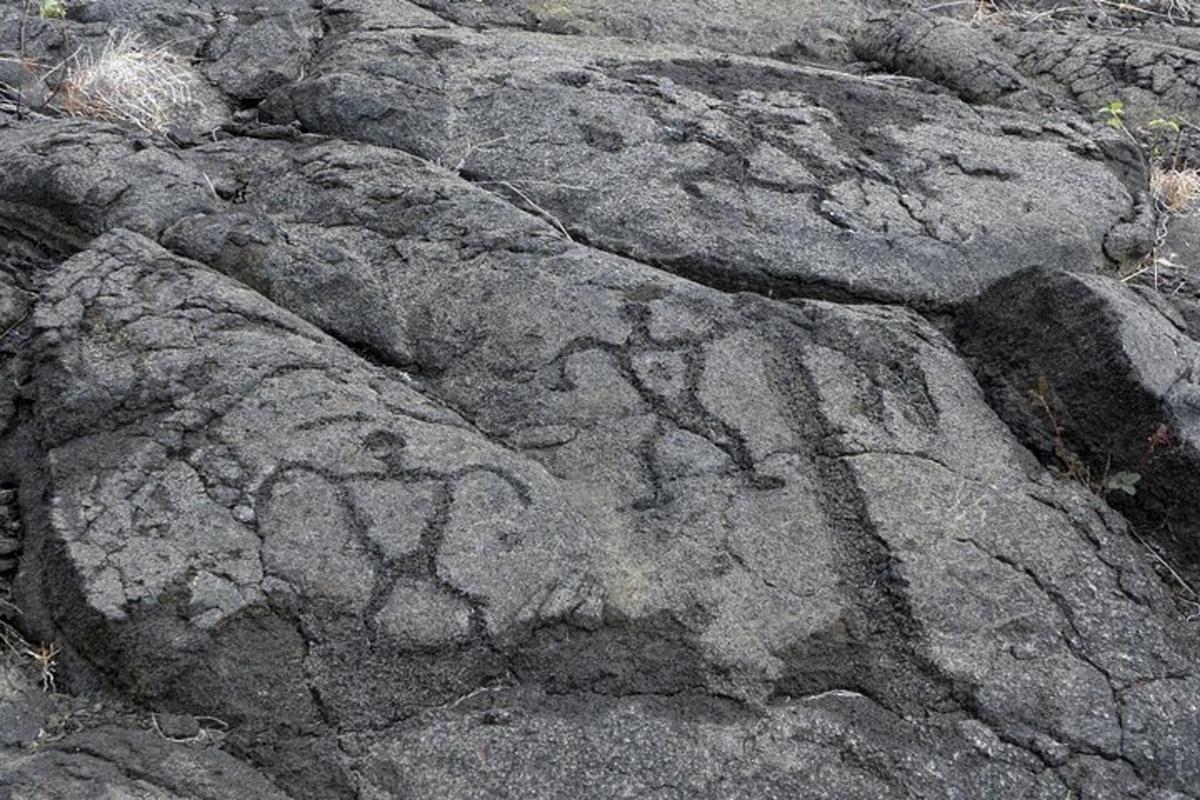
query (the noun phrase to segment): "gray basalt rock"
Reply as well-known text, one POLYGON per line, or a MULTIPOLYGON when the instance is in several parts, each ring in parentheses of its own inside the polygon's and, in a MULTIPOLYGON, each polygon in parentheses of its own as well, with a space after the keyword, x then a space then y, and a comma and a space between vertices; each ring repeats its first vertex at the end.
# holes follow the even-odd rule
POLYGON ((1071 32, 1015 32, 998 27, 994 34, 999 46, 1012 55, 1015 67, 1023 74, 1093 111, 1117 99, 1123 100, 1130 114, 1127 122, 1144 124, 1155 118, 1176 115, 1189 120, 1200 108, 1200 54, 1195 47, 1183 47, 1164 42, 1110 34, 1081 36, 1071 32))
POLYGON ((1172 303, 1147 290, 1134 290, 1104 279, 1039 271, 1020 275, 988 292, 959 323, 965 351, 979 356, 977 369, 993 404, 1015 430, 1064 470, 1062 455, 1055 455, 1057 437, 1063 450, 1076 454, 1090 481, 1171 555, 1171 561, 1194 581, 1200 574, 1200 520, 1196 518, 1197 471, 1200 347, 1197 337, 1200 310, 1191 300, 1172 303), (1106 477, 1122 473, 1137 476, 1131 493, 1105 481, 1106 477))
MULTIPOLYGON (((1120 132, 1087 121, 1063 91, 1032 74, 1004 36, 897 4, 712 3, 501 2, 168 3, 142 33, 156 43, 174 25, 238 122, 174 141, 106 123, 0 115, 0 587, 13 637, 0 663, 0 796, 398 800, 402 798, 1075 798, 1200 799, 1200 637, 1195 621, 1194 383, 1197 305, 1119 284, 1111 269, 1154 243, 1144 166, 1120 132), (1095 468, 1091 482, 1055 477, 1067 450, 1095 468), (1045 395, 1054 423, 1029 398, 1045 395)), ((138 4, 105 0, 30 26, 37 48, 137 16, 138 4)))
POLYGON ((984 102, 1014 107, 1048 105, 1046 96, 1038 92, 1036 86, 1019 72, 1011 62, 1011 57, 991 40, 986 31, 951 19, 910 11, 871 17, 856 29, 851 41, 854 54, 863 61, 876 63, 885 69, 927 80, 934 84, 947 87, 969 102, 984 102))
POLYGON ((117 127, 80 120, 37 126, 23 126, 0 130, 7 168, 0 174, 0 221, 24 237, 34 237, 53 252, 68 253, 109 228, 118 226, 156 237, 169 223, 186 214, 215 210, 218 199, 203 175, 168 147, 132 135, 117 127))
POLYGON ((232 797, 253 797, 265 800, 285 800, 288 796, 251 767, 217 748, 189 747, 168 742, 152 732, 107 726, 96 728, 29 753, 11 756, 0 750, 0 790, 13 799, 75 800, 84 797, 154 798, 158 800, 226 800, 232 797))
MULTIPOLYGON (((305 624, 324 628, 347 614, 396 630, 397 641, 448 648, 448 657, 476 633, 506 631, 528 597, 571 567, 570 515, 544 472, 474 434, 456 415, 432 406, 402 381, 391 380, 306 324, 277 310, 249 290, 172 256, 133 234, 116 233, 65 264, 43 292, 38 317, 38 421, 56 501, 43 547, 62 549, 74 567, 76 585, 48 599, 75 646, 113 653, 142 649, 148 673, 126 669, 121 680, 159 700, 206 704, 212 713, 302 725, 318 718, 303 675, 331 659, 358 657, 360 670, 369 670, 372 658, 352 641, 324 636, 319 658, 306 660, 305 624), (514 535, 504 548, 513 568, 484 573, 466 559, 482 543, 464 537, 472 531, 501 538, 503 530, 480 527, 483 509, 493 522, 506 515, 514 535), (398 591, 405 600, 424 595, 433 624, 389 614, 398 591), (377 498, 384 486, 393 506, 410 494, 423 520, 394 516, 377 498), (256 355, 265 339, 274 342, 272 359, 256 355), (208 654, 201 659, 180 656, 192 649, 208 654)), ((433 664, 420 679, 435 684, 433 664)))
POLYGON ((581 241, 723 289, 747 289, 781 297, 818 294, 839 299, 851 296, 935 306, 968 297, 1006 274, 1052 257, 1061 267, 1092 272, 1108 263, 1100 243, 1111 228, 1132 218, 1140 198, 1104 160, 1090 136, 1011 111, 987 111, 900 81, 743 58, 680 46, 650 45, 503 30, 478 33, 457 29, 403 29, 383 38, 375 32, 375 8, 366 4, 349 17, 358 25, 327 37, 307 77, 272 94, 263 108, 273 122, 297 121, 308 130, 387 145, 436 161, 557 224, 581 241))
POLYGON ((263 5, 256 2, 219 4, 216 35, 206 40, 204 50, 206 61, 203 71, 220 90, 241 104, 260 100, 272 91, 300 77, 309 58, 323 35, 318 11, 302 0, 286 0, 263 5))
POLYGON ((832 6, 819 0, 790 0, 782 5, 776 0, 754 0, 729 3, 686 1, 648 4, 624 0, 571 0, 548 3, 540 0, 503 0, 481 4, 470 0, 417 0, 416 4, 458 24, 473 27, 516 27, 559 34, 616 37, 641 41, 666 42, 695 45, 733 53, 778 57, 786 61, 801 59, 836 60, 848 57, 847 36, 866 14, 896 4, 878 0, 854 0, 832 6))

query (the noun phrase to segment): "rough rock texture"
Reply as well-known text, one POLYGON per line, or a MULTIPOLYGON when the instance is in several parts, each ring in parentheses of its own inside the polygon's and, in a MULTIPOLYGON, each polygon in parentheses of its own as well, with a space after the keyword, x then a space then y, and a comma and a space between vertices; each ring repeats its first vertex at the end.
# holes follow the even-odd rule
POLYGON ((1112 496, 1119 509, 1137 521, 1140 530, 1158 540, 1193 580, 1200 574, 1200 521, 1194 501, 1200 491, 1200 432, 1198 428, 1200 344, 1197 340, 1200 306, 1188 301, 1171 303, 1150 290, 1134 290, 1104 278, 1037 271, 1016 276, 987 293, 958 323, 966 352, 979 355, 981 380, 1002 416, 1029 441, 1034 441, 1053 460, 1055 423, 1063 429, 1066 447, 1078 455, 1097 477, 1126 470, 1141 476, 1134 497, 1112 496), (1041 381, 1047 390, 1048 409, 1031 396, 1041 381))
MULTIPOLYGON (((973 24, 899 3, 603 2, 158 3, 101 0, 71 6, 67 21, 26 20, 27 47, 46 59, 119 23, 192 59, 216 104, 159 136, 56 115, 50 79, 0 114, 0 798, 314 798, 1076 798, 1178 800, 1200 797, 1200 663, 1196 376, 1200 306, 1115 280, 1148 252, 1159 229, 1143 158, 1122 132, 1096 122, 1087 91, 1028 64, 1030 36, 1066 37, 1085 52, 1108 46, 1189 50, 1185 36, 973 24), (1094 470, 1087 480, 1062 480, 1068 451, 1094 470), (1105 483, 1110 474, 1136 477, 1133 496, 1105 483)), ((0 5, 0 51, 19 48, 20 11, 0 5)), ((1195 103, 1182 84, 1163 85, 1162 98, 1195 103)), ((1179 261, 1195 256, 1187 236, 1175 236, 1179 261)), ((1145 87, 1113 68, 1119 87, 1145 87)))
POLYGON ((306 77, 267 98, 264 112, 273 122, 297 121, 306 129, 388 145, 440 163, 552 220, 575 239, 722 289, 747 289, 774 296, 817 295, 903 301, 927 307, 968 297, 998 278, 1051 257, 1065 268, 1093 270, 1105 262, 1104 239, 1113 228, 1136 216, 1137 196, 1103 157, 1101 147, 1068 124, 964 103, 904 82, 689 49, 504 30, 475 33, 414 20, 382 37, 376 28, 392 24, 377 5, 364 3, 346 16, 360 26, 328 36, 306 77))

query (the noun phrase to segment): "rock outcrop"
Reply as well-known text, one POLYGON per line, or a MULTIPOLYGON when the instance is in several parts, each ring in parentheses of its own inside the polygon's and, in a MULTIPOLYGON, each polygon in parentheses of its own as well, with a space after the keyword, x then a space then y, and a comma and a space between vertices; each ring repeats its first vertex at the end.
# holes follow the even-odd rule
MULTIPOLYGON (((1120 31, 1055 10, 974 21, 898 2, 300 2, 189 4, 99 0, 68 6, 66 20, 21 19, 20 3, 0 8, 0 47, 51 64, 120 25, 195 62, 198 111, 156 134, 60 113, 53 78, 12 80, 0 134, 0 797, 311 798, 1077 798, 1183 800, 1200 794, 1200 509, 1197 475, 1200 306, 1188 291, 1162 292, 1127 276, 1159 247, 1163 222, 1135 136, 1094 116, 1098 96, 1128 96, 1131 127, 1151 97, 1184 115, 1197 103, 1186 19, 1120 31)), ((1176 261, 1198 256, 1179 234, 1176 261)))

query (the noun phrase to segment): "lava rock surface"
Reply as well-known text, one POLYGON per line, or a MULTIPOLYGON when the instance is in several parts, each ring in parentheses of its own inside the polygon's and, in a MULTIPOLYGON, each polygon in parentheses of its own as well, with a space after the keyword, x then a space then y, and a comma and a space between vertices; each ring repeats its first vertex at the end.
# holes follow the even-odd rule
MULTIPOLYGON (((895 0, 534 1, 79 0, 62 19, 23 18, 21 1, 0 5, 0 48, 52 65, 122 29, 195 69, 194 112, 159 134, 57 112, 55 92, 0 57, 0 89, 31 83, 21 100, 0 106, 0 798, 329 799, 471 798, 967 798, 1188 800, 1200 790, 1200 290, 1186 277, 1170 291, 1123 277, 1162 240, 1144 153, 1095 109, 1122 96, 1134 120, 1200 107, 1200 28, 1166 10, 1136 12, 1126 26, 1042 1, 1013 16, 895 0)), ((1183 219, 1169 241, 1176 262, 1200 258, 1183 219)))

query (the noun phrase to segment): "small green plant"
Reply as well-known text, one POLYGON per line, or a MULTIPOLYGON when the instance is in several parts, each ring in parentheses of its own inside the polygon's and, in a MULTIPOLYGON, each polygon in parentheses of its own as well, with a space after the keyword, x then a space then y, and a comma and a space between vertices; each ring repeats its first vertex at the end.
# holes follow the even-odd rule
POLYGON ((1163 162, 1169 160, 1174 164, 1178 160, 1184 122, 1179 116, 1152 118, 1145 126, 1142 132, 1148 141, 1153 161, 1157 165, 1162 166, 1163 162))
POLYGON ((1118 99, 1114 99, 1104 106, 1097 110, 1097 114, 1103 117, 1106 124, 1115 129, 1125 131, 1125 118, 1126 113, 1124 102, 1118 99))
POLYGON ((1095 112, 1104 119, 1105 124, 1122 134, 1130 143, 1133 147, 1136 155, 1145 166, 1149 166, 1144 150, 1144 143, 1126 123, 1127 110, 1124 101, 1115 98, 1095 112))
POLYGON ((62 0, 42 0, 39 11, 39 15, 44 19, 58 20, 66 18, 67 10, 62 0))
POLYGON ((1151 120, 1147 123, 1147 128, 1153 131, 1168 131, 1173 134, 1179 134, 1182 129, 1182 120, 1177 117, 1165 118, 1159 117, 1151 120))
POLYGON ((1169 116, 1158 116, 1148 121, 1138 132, 1147 144, 1151 152, 1154 164, 1161 167, 1169 166, 1173 168, 1178 166, 1184 128, 1189 124, 1177 114, 1169 116))
POLYGON ((1137 485, 1141 479, 1141 474, 1129 471, 1120 471, 1106 477, 1102 485, 1103 493, 1115 491, 1120 491, 1130 496, 1135 496, 1137 492, 1137 485))

